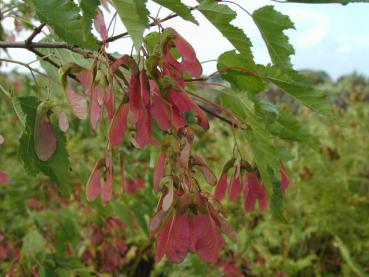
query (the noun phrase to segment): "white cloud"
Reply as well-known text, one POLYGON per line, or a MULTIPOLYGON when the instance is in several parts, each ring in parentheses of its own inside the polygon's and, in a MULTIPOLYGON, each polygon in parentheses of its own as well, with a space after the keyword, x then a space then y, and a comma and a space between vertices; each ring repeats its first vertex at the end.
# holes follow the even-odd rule
POLYGON ((293 21, 298 32, 289 32, 290 34, 291 40, 297 48, 309 48, 319 46, 322 42, 327 36, 329 32, 330 26, 330 22, 329 18, 325 15, 315 12, 309 11, 299 8, 291 8, 285 10, 285 13, 289 15, 293 21))

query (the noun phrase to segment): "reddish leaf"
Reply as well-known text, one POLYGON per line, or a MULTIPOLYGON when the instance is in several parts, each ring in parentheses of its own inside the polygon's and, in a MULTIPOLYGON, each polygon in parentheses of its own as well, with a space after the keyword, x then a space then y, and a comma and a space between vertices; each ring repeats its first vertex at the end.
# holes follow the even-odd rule
POLYGON ((87 119, 88 114, 88 110, 87 101, 85 97, 81 95, 76 92, 69 86, 68 85, 67 92, 67 97, 73 113, 75 116, 82 120, 87 119))
POLYGON ((170 230, 166 247, 166 253, 168 258, 170 262, 175 263, 179 263, 183 261, 187 254, 190 248, 190 222, 187 213, 184 213, 180 215, 176 214, 174 218, 172 226, 170 230))
POLYGON ((227 174, 225 171, 225 174, 224 172, 218 182, 215 192, 215 196, 214 196, 216 200, 220 201, 224 198, 227 188, 228 184, 227 179, 227 174))
POLYGON ((6 184, 9 183, 10 179, 10 177, 4 172, 0 171, 0 183, 6 184))
POLYGON ((235 171, 231 188, 230 197, 230 201, 235 202, 238 198, 240 195, 242 190, 242 186, 240 176, 240 166, 239 162, 236 166, 236 167, 235 171))
POLYGON ((106 40, 108 37, 108 31, 105 24, 104 18, 102 12, 98 9, 95 19, 95 27, 98 32, 100 35, 102 39, 102 40, 106 40))
POLYGON ((100 195, 101 189, 101 171, 95 167, 90 176, 88 181, 86 190, 87 198, 88 200, 93 201, 100 195))
POLYGON ((42 161, 48 161, 52 157, 56 150, 57 144, 57 140, 54 133, 52 126, 46 114, 36 121, 34 133, 34 143, 35 151, 38 157, 42 161))
POLYGON ((154 188, 154 192, 159 192, 160 188, 160 183, 161 179, 165 176, 165 169, 166 157, 166 153, 164 152, 162 152, 159 157, 156 164, 154 171, 154 182, 153 180, 154 188))
POLYGON ((63 112, 59 112, 58 115, 58 124, 59 128, 62 132, 66 132, 69 128, 69 124, 68 119, 65 113, 63 112))
POLYGON ((171 112, 168 106, 165 102, 160 96, 154 94, 151 109, 152 115, 159 127, 161 129, 165 131, 169 129, 171 126, 171 112))
POLYGON ((156 241, 156 251, 155 260, 157 263, 160 262, 160 261, 166 252, 166 247, 168 240, 169 233, 174 219, 174 216, 171 216, 164 225, 161 229, 156 241))
POLYGON ((128 104, 122 104, 118 110, 113 118, 110 128, 109 132, 109 136, 110 142, 114 145, 119 145, 121 142, 127 127, 127 123, 128 113, 129 109, 128 104))

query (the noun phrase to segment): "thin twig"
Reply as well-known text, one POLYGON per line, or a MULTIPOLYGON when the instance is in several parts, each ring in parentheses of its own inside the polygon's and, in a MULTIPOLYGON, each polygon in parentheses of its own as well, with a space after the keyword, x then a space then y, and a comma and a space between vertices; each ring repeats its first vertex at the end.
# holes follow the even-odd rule
POLYGON ((30 70, 32 72, 34 72, 38 74, 47 78, 48 78, 50 77, 45 74, 41 72, 36 69, 33 68, 28 64, 18 61, 2 58, 0 58, 0 62, 3 62, 17 64, 23 66, 30 70))
POLYGON ((27 45, 31 44, 33 40, 42 30, 44 26, 46 26, 45 22, 44 24, 43 22, 42 24, 35 28, 30 36, 25 40, 25 44, 27 45))

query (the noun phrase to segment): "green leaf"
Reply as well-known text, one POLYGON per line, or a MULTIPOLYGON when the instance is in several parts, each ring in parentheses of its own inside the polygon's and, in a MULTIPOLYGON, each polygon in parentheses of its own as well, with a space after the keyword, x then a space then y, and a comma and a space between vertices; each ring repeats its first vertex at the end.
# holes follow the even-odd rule
POLYGON ((67 256, 67 243, 74 247, 77 245, 80 240, 80 231, 77 224, 75 215, 76 211, 72 211, 67 209, 63 209, 60 214, 60 223, 56 231, 56 240, 57 238, 56 247, 56 253, 59 258, 67 256))
POLYGON ((112 1, 121 19, 132 39, 137 52, 139 52, 142 43, 144 30, 149 26, 148 18, 149 12, 146 7, 146 0, 114 0, 112 1))
POLYGON ((335 236, 335 239, 334 244, 339 250, 343 259, 348 265, 352 270, 354 272, 359 276, 362 277, 369 276, 361 266, 361 265, 356 262, 352 257, 350 250, 341 239, 337 236, 335 236))
POLYGON ((80 7, 83 13, 82 21, 83 27, 83 29, 86 31, 82 34, 87 34, 91 32, 92 24, 97 12, 97 9, 100 3, 100 1, 98 0, 81 0, 80 3, 80 7))
POLYGON ((43 238, 37 230, 34 230, 26 235, 23 239, 22 249, 22 253, 27 256, 31 258, 34 258, 42 252, 45 248, 45 242, 43 238))
POLYGON ((318 142, 303 126, 301 122, 300 122, 294 117, 286 111, 280 111, 278 116, 277 121, 274 125, 270 126, 270 132, 274 135, 278 136, 283 139, 289 140, 293 140, 305 143, 307 145, 313 148, 317 148, 318 142))
POLYGON ((231 43, 242 55, 244 60, 249 64, 254 64, 253 55, 251 51, 251 41, 241 29, 229 23, 237 17, 237 13, 230 8, 226 5, 221 4, 216 1, 212 0, 203 0, 198 2, 200 3, 198 9, 231 43))
POLYGON ((282 139, 295 141, 302 142, 311 147, 315 149, 318 144, 317 140, 303 127, 302 123, 298 121, 295 117, 286 111, 282 110, 278 110, 276 106, 269 102, 263 100, 255 99, 256 110, 257 114, 258 114, 264 118, 268 125, 268 129, 272 135, 277 136, 282 139))
POLYGON ((70 167, 68 154, 66 150, 66 139, 64 134, 58 128, 56 120, 56 116, 52 116, 51 120, 54 132, 57 139, 57 147, 55 152, 49 160, 45 162, 38 159, 34 147, 34 132, 37 109, 39 102, 36 97, 19 97, 18 100, 26 119, 24 131, 20 139, 19 155, 23 162, 24 167, 29 174, 34 175, 41 172, 48 176, 52 181, 56 183, 59 191, 64 197, 69 197, 70 193, 69 183, 70 181, 70 174, 69 169, 70 167))
POLYGON ((98 46, 98 40, 91 34, 90 30, 86 31, 84 21, 80 14, 80 10, 74 2, 69 0, 29 0, 33 3, 37 15, 41 21, 51 26, 57 35, 62 39, 71 44, 77 45, 83 48, 87 48, 97 50, 98 46))
POLYGON ((247 59, 244 59, 242 55, 237 53, 236 53, 236 50, 228 51, 220 55, 217 65, 218 69, 221 73, 222 78, 229 82, 234 90, 239 91, 247 91, 253 93, 257 93, 264 90, 266 86, 263 80, 259 77, 252 73, 254 70, 254 66, 247 61, 247 59), (240 68, 244 69, 244 71, 239 71, 240 68), (250 74, 246 73, 250 70, 250 74), (235 70, 230 69, 234 68, 235 70))
POLYGON ((188 6, 187 6, 184 4, 179 0, 152 0, 155 2, 178 14, 179 16, 185 20, 186 20, 198 25, 198 23, 191 13, 191 11, 188 6))
POLYGON ((289 43, 288 38, 283 32, 288 29, 294 29, 294 25, 288 16, 284 15, 279 12, 275 10, 273 6, 264 6, 253 13, 252 17, 258 28, 265 42, 272 60, 274 64, 282 66, 291 67, 290 56, 294 54, 294 50, 293 46, 289 43))
POLYGON ((294 97, 300 101, 305 105, 315 111, 324 115, 330 115, 330 104, 327 96, 325 93, 314 88, 308 79, 295 70, 274 66, 267 66, 262 69, 265 78, 272 82, 286 92, 294 97))
POLYGON ((302 3, 319 4, 325 4, 336 3, 346 5, 350 3, 369 3, 369 0, 287 0, 284 2, 298 3, 302 3))

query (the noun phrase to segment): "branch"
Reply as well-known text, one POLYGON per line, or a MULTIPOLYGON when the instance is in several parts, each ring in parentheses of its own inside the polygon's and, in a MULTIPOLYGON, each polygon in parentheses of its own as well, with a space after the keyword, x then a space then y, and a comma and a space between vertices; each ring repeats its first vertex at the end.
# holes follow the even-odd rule
POLYGON ((31 35, 25 40, 26 45, 27 45, 31 44, 34 38, 41 32, 43 27, 47 25, 44 23, 35 28, 31 35))

